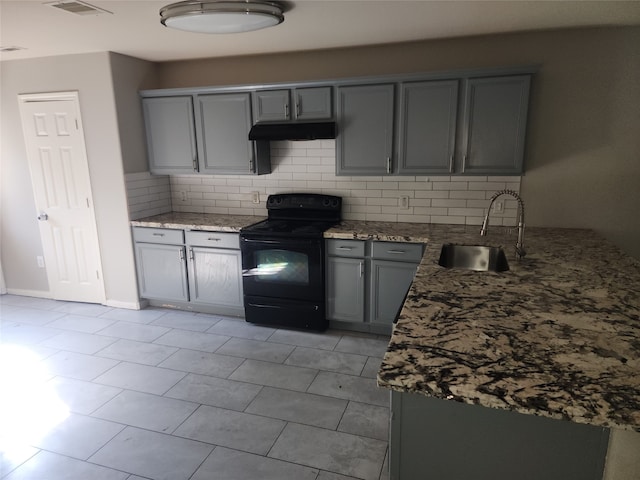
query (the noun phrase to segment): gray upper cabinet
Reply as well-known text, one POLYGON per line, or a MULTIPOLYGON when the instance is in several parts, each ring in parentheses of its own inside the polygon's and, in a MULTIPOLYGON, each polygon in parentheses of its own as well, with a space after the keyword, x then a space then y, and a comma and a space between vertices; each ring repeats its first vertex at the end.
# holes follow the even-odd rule
POLYGON ((270 90, 261 90, 254 92, 253 98, 254 112, 254 119, 255 123, 264 122, 277 122, 317 120, 332 119, 332 104, 331 87, 326 87, 313 87, 292 89, 270 90))
POLYGON ((404 83, 400 86, 399 151, 398 173, 403 174, 448 174, 454 171, 454 163, 459 83, 457 79, 447 81, 435 81, 404 83))
POLYGON ((308 88, 299 88, 294 90, 295 104, 295 114, 297 120, 328 120, 333 118, 332 99, 332 87, 310 87, 308 88))
POLYGON ((535 70, 529 67, 353 79, 303 83, 160 90, 142 92, 151 173, 164 174, 186 174, 196 172, 211 174, 271 174, 269 141, 248 141, 248 134, 253 124, 275 122, 283 123, 336 121, 336 175, 354 176, 423 175, 520 175, 523 171, 525 141, 531 77, 535 70))
POLYGON ((530 75, 498 77, 469 79, 467 84, 465 104, 464 133, 464 145, 461 172, 467 174, 493 174, 520 175, 523 170, 524 147, 529 95, 530 75))
POLYGON ((251 102, 249 93, 230 93, 222 94, 200 95, 196 97, 197 103, 197 122, 196 127, 200 157, 200 172, 212 174, 241 174, 264 173, 265 163, 264 155, 268 155, 268 144, 265 152, 259 146, 248 140, 248 134, 251 127, 251 102))
POLYGON ((183 96, 144 98, 142 101, 145 123, 150 171, 157 174, 190 174, 197 170, 197 157, 192 96, 183 96))
POLYGON ((284 121, 288 121, 291 119, 290 110, 290 92, 287 88, 283 90, 273 90, 259 91, 255 92, 253 97, 255 122, 284 121))
POLYGON ((337 164, 336 169, 338 175, 384 175, 392 172, 393 131, 394 127, 394 84, 376 84, 372 85, 338 87, 337 94, 337 110, 338 132, 336 143, 337 164))

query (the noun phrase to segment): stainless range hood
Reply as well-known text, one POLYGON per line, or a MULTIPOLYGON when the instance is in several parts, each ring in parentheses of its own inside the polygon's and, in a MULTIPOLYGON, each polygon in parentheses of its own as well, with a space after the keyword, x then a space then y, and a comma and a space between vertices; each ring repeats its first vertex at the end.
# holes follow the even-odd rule
POLYGON ((263 140, 267 141, 274 140, 304 140, 327 139, 332 139, 336 138, 336 122, 317 122, 315 123, 283 123, 277 124, 263 123, 255 124, 251 129, 249 133, 249 140, 263 140))

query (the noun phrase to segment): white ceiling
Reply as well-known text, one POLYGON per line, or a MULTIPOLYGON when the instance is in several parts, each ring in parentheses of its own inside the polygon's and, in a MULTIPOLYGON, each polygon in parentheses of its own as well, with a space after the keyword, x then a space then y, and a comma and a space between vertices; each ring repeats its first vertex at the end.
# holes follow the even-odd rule
POLYGON ((640 25, 640 0, 626 1, 569 1, 561 0, 539 1, 473 1, 335 0, 294 0, 289 2, 292 8, 285 13, 285 22, 276 27, 250 33, 219 35, 194 34, 169 29, 159 24, 159 9, 173 0, 145 0, 133 1, 111 0, 87 0, 91 4, 113 13, 109 14, 82 16, 62 11, 37 0, 0 1, 0 47, 19 46, 26 50, 0 53, 0 60, 18 59, 68 54, 112 51, 152 61, 159 61, 293 51, 475 35, 479 34, 587 26, 640 25))

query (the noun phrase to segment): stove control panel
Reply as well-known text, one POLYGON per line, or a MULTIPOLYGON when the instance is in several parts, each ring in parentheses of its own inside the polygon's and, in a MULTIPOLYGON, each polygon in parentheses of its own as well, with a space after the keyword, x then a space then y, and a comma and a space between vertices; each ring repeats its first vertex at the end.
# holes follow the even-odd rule
POLYGON ((319 194, 306 193, 302 194, 278 194, 270 195, 267 200, 267 210, 289 209, 319 211, 341 211, 341 205, 342 201, 341 197, 319 194))

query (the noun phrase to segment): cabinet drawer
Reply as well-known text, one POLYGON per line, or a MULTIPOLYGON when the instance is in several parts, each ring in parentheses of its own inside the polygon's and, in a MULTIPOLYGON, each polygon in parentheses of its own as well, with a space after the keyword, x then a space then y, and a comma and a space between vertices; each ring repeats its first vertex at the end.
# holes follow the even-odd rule
POLYGON ((183 230, 142 227, 133 227, 133 233, 134 241, 138 242, 166 244, 184 244, 184 234, 183 230))
POLYGON ((365 256, 365 242, 358 240, 343 240, 336 239, 332 240, 327 240, 326 247, 327 255, 334 256, 360 258, 365 256))
POLYGON ((414 262, 418 264, 421 260, 423 252, 423 244, 419 243, 391 242, 372 242, 372 258, 396 261, 414 262))
POLYGON ((239 238, 239 234, 235 233, 209 232, 205 231, 186 231, 186 243, 189 245, 221 248, 234 249, 240 249, 239 238))

